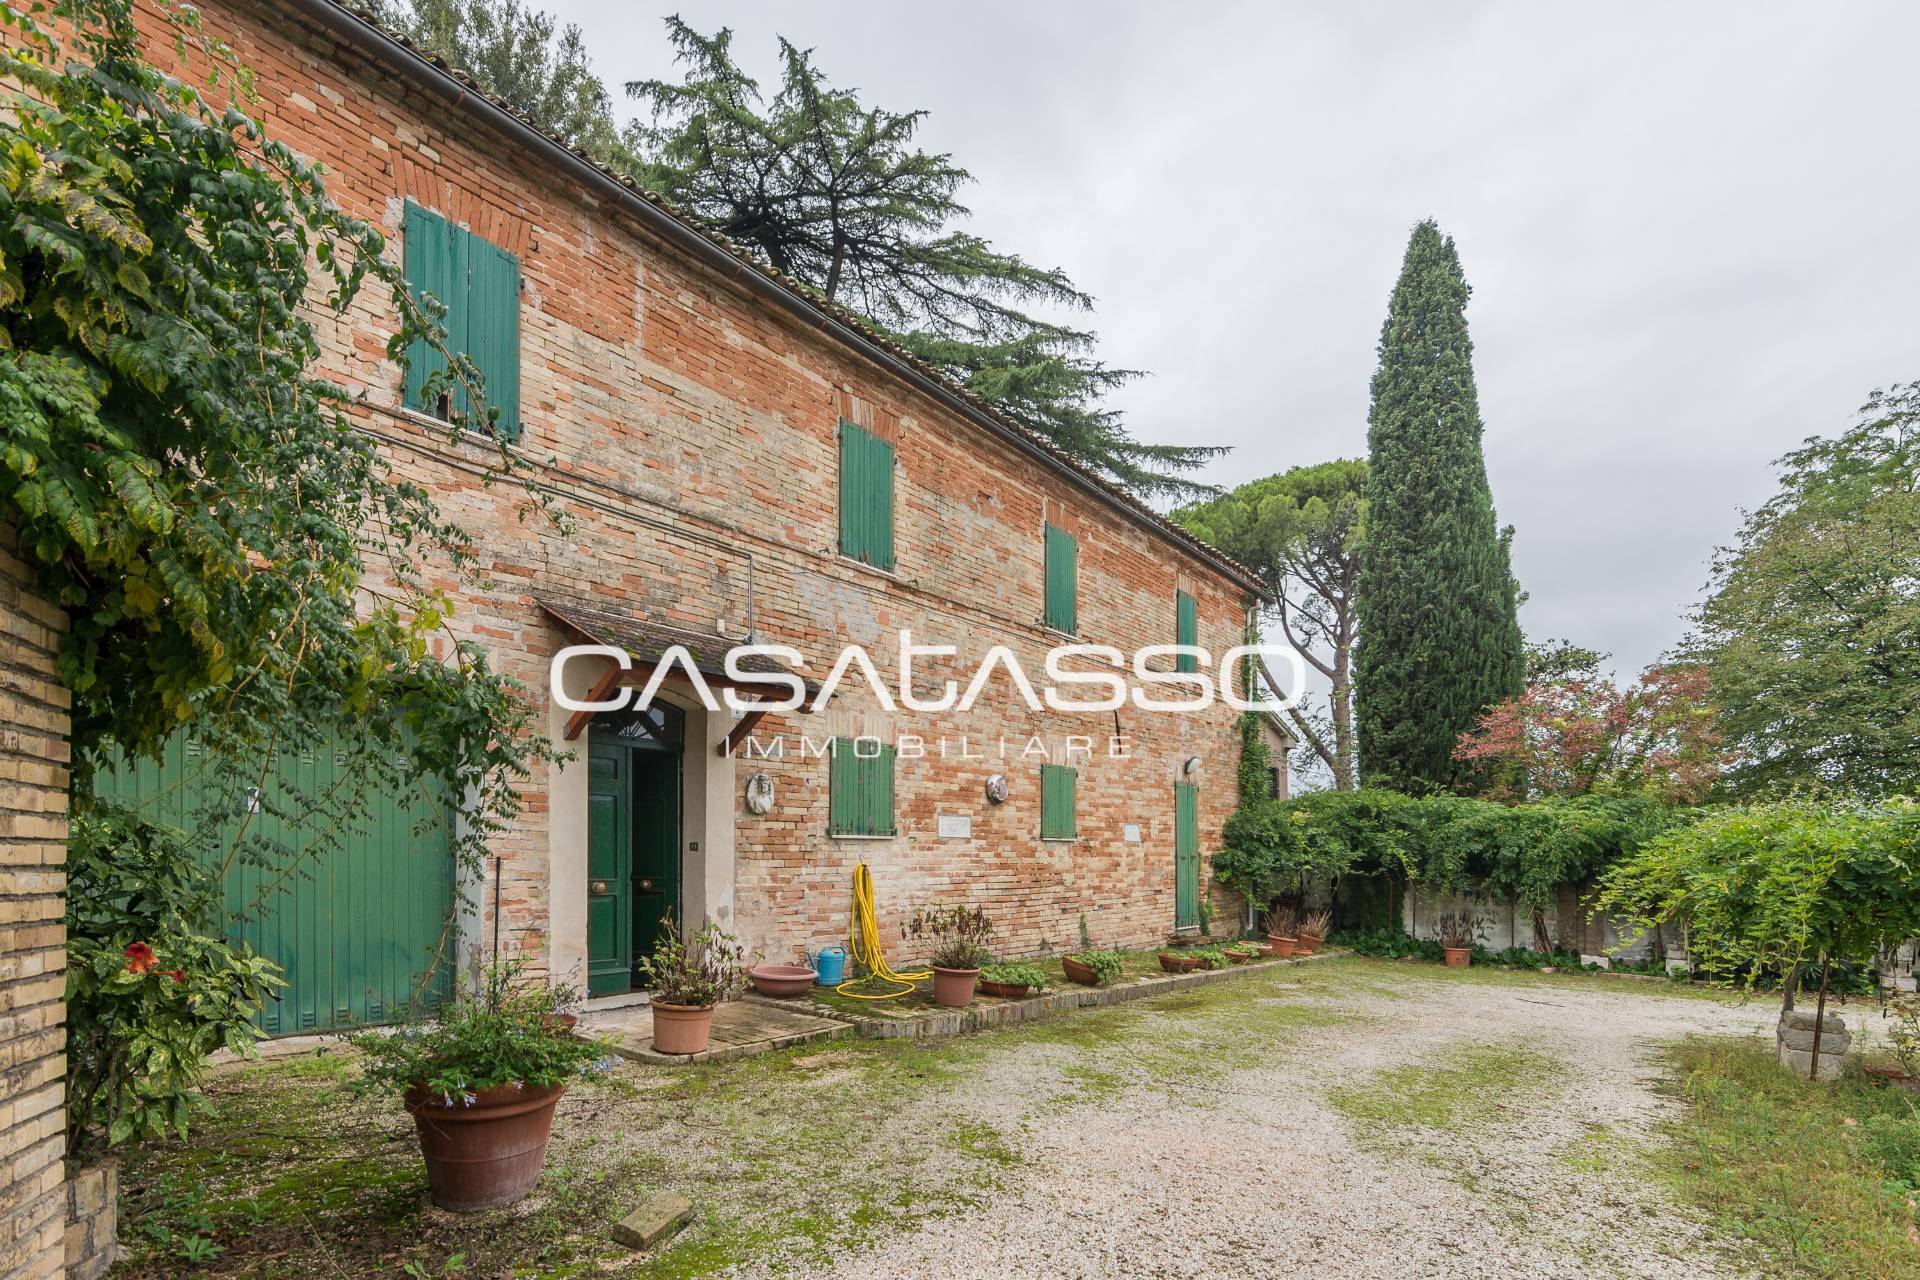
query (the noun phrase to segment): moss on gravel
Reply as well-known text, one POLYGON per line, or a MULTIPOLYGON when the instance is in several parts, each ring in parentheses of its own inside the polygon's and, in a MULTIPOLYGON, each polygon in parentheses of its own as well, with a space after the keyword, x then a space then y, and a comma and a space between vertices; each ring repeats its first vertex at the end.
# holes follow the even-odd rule
POLYGON ((1496 1122, 1511 1102, 1549 1089, 1562 1066, 1555 1058, 1529 1049, 1495 1045, 1463 1045, 1423 1061, 1383 1069, 1372 1074, 1364 1084, 1339 1087, 1327 1093, 1333 1108, 1358 1124, 1363 1132, 1377 1137, 1412 1128, 1456 1133, 1496 1122))

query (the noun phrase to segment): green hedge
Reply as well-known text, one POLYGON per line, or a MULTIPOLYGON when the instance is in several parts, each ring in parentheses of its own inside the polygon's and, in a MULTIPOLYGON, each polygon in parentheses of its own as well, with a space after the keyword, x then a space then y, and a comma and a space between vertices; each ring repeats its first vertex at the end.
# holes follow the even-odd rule
POLYGON ((1215 878, 1257 905, 1300 890, 1308 879, 1330 882, 1344 875, 1385 876, 1437 893, 1477 890, 1511 897, 1524 908, 1547 907, 1558 884, 1583 881, 1688 817, 1688 812, 1648 798, 1588 797, 1549 800, 1514 806, 1454 796, 1412 797, 1381 790, 1364 789, 1350 792, 1322 791, 1283 801, 1257 801, 1243 805, 1224 825, 1222 849, 1213 856, 1215 878))

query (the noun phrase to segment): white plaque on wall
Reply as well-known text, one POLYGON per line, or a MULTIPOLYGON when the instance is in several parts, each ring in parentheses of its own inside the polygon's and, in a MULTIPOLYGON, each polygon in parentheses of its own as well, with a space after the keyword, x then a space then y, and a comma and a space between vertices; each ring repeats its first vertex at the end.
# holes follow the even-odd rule
POLYGON ((1141 825, 1134 823, 1129 823, 1123 825, 1123 839, 1129 843, 1140 843, 1142 839, 1141 825))
POLYGON ((937 815, 937 833, 940 838, 971 838, 971 815, 943 815, 937 815))

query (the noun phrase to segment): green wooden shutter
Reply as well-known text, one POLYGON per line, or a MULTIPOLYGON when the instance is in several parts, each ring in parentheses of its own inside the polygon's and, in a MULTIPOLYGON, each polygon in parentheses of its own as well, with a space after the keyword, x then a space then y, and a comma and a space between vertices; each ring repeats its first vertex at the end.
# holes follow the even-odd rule
POLYGON ((833 742, 829 770, 829 834, 848 834, 854 832, 857 805, 855 791, 857 781, 850 750, 844 740, 836 738, 833 742))
MULTIPOLYGON (((405 272, 410 290, 417 296, 428 292, 447 307, 444 319, 447 349, 468 355, 483 378, 488 401, 499 408, 498 428, 507 439, 519 439, 519 297, 520 273, 517 259, 511 254, 409 201, 403 219, 405 272)), ((437 405, 426 403, 426 379, 446 368, 447 362, 429 343, 418 341, 410 345, 404 400, 408 407, 439 416, 437 405)), ((463 384, 450 387, 450 411, 457 420, 475 417, 475 408, 463 384)))
POLYGON ((467 352, 484 379, 484 392, 489 405, 498 409, 497 430, 508 440, 520 439, 519 397, 520 363, 519 324, 520 267, 514 255, 478 237, 465 235, 469 269, 467 352))
POLYGON ((1077 542, 1073 536, 1049 523, 1045 529, 1044 617, 1046 625, 1062 632, 1072 634, 1077 632, 1077 542))
MULTIPOLYGON (((1182 645, 1197 645, 1197 607, 1194 598, 1184 591, 1176 591, 1176 643, 1182 645)), ((1197 658, 1193 655, 1184 654, 1177 657, 1176 670, 1180 672, 1197 672, 1197 658)))
POLYGON ((829 833, 835 835, 895 835, 894 808, 896 750, 884 744, 876 755, 866 758, 856 755, 854 740, 835 738, 830 759, 829 796, 829 833))
MULTIPOLYGON (((447 306, 448 346, 457 350, 464 341, 464 331, 455 329, 456 318, 464 313, 464 279, 455 287, 453 228, 446 220, 409 201, 405 206, 403 220, 404 271, 410 293, 417 298, 426 293, 447 306)), ((422 339, 409 344, 404 399, 406 407, 433 414, 437 407, 426 402, 424 389, 428 379, 446 368, 447 362, 438 350, 422 339)))
POLYGON ((895 747, 883 746, 876 757, 862 762, 869 779, 867 820, 869 834, 891 835, 895 833, 894 805, 895 801, 895 747))
POLYGON ((1198 924, 1199 874, 1199 847, 1197 821, 1197 787, 1191 784, 1176 784, 1176 830, 1175 834, 1176 888, 1176 927, 1188 927, 1198 924))
POLYGON ((843 555, 889 570, 894 567, 893 513, 895 446, 849 421, 840 421, 840 550, 843 555))
POLYGON ((1077 803, 1077 771, 1069 767, 1047 764, 1041 766, 1042 798, 1041 835, 1043 839, 1072 839, 1077 837, 1076 807, 1077 803))

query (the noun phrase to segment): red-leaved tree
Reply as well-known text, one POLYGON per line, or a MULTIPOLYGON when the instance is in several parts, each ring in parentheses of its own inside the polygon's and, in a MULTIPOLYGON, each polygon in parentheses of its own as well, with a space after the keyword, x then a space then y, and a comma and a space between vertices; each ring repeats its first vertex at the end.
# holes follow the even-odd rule
POLYGON ((1715 722, 1706 667, 1694 665, 1658 665, 1648 669, 1637 684, 1622 690, 1598 671, 1600 655, 1592 657, 1570 669, 1538 674, 1521 694, 1493 706, 1481 715, 1476 730, 1462 735, 1454 751, 1455 758, 1484 766, 1489 797, 1511 801, 1588 794, 1653 793, 1678 804, 1701 801, 1727 763, 1728 755, 1715 722))

